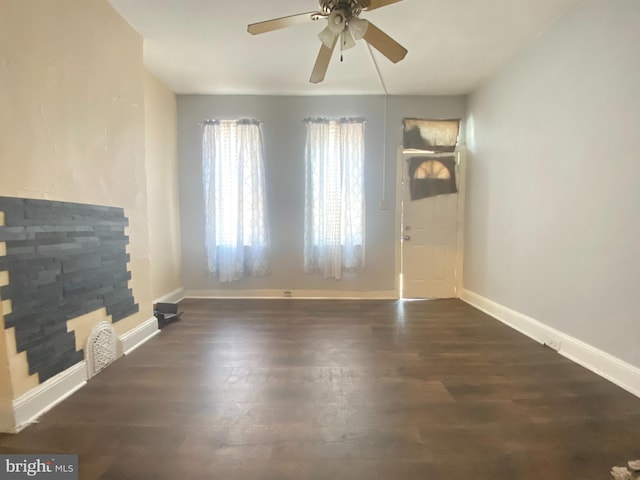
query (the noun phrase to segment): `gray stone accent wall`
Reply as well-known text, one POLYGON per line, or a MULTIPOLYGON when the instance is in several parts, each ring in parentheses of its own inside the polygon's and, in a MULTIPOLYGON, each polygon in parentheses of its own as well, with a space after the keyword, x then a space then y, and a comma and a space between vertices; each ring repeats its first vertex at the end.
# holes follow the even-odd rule
POLYGON ((125 251, 129 240, 125 233, 128 221, 122 208, 99 206, 53 201, 0 197, 0 209, 5 215, 5 225, 0 227, 0 242, 6 242, 6 256, 0 256, 0 271, 9 271, 9 285, 0 288, 0 299, 11 301, 12 313, 4 316, 5 328, 15 327, 16 340, 18 353, 26 350, 30 374, 38 373, 42 382, 82 360, 84 352, 75 350, 75 332, 67 332, 67 321, 104 307, 115 322, 136 313, 139 308, 128 285, 131 275, 127 268, 130 257, 125 251))

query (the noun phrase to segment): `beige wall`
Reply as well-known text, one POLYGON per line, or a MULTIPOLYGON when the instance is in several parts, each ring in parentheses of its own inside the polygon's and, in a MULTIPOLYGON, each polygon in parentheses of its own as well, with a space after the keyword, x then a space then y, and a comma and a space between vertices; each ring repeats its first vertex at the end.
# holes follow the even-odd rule
POLYGON ((4 323, 2 319, 2 305, 0 302, 0 431, 7 430, 11 428, 14 424, 12 401, 14 397, 8 361, 7 349, 5 335, 4 323))
MULTIPOLYGON (((59 200, 123 207, 129 219, 131 285, 140 313, 116 323, 116 331, 121 334, 151 317, 152 303, 145 159, 144 72, 142 60, 142 38, 103 0, 57 0, 45 1, 3 0, 0 4, 0 131, 0 193, 5 196, 59 200)), ((13 370, 12 377, 24 374, 13 370)), ((20 384, 20 378, 14 378, 14 384, 20 384)))
POLYGON ((182 286, 181 271, 181 252, 178 189, 177 115, 176 96, 149 72, 145 72, 144 80, 145 96, 145 133, 147 185, 150 265, 152 298, 157 299, 178 290, 182 286))
POLYGON ((636 0, 589 0, 579 3, 556 22, 552 28, 512 60, 505 69, 470 97, 467 133, 469 151, 465 259, 465 288, 520 312, 640 368, 637 291, 640 280, 640 191, 637 184, 640 173, 638 134, 640 130, 640 3, 636 0))

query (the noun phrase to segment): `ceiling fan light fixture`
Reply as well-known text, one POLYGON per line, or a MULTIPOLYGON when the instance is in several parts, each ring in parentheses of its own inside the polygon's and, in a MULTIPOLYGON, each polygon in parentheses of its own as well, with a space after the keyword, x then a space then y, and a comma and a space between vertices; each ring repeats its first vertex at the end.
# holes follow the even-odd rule
POLYGON ((346 16, 344 12, 340 10, 335 10, 331 12, 328 18, 328 28, 335 34, 340 34, 346 27, 346 16))
POLYGON ((355 40, 359 40, 363 38, 366 33, 369 26, 369 21, 365 20, 358 17, 353 17, 349 22, 348 26, 348 30, 355 40))
POLYGON ((352 48, 356 46, 356 41, 352 35, 349 29, 346 29, 342 32, 341 37, 341 51, 347 50, 352 48))
POLYGON ((327 25, 318 35, 318 37, 327 48, 331 48, 333 44, 336 35, 327 25))
MULTIPOLYGON (((323 81, 333 53, 340 41, 340 51, 353 48, 359 40, 365 41, 367 45, 376 49, 389 60, 394 63, 401 61, 408 53, 406 49, 374 24, 358 17, 363 12, 367 12, 400 2, 403 0, 319 0, 319 10, 287 16, 250 24, 246 27, 250 34, 257 35, 293 26, 318 20, 322 18, 327 20, 325 27, 318 35, 321 45, 310 79, 310 83, 319 83, 323 81)), ((340 55, 341 62, 344 55, 340 55)))

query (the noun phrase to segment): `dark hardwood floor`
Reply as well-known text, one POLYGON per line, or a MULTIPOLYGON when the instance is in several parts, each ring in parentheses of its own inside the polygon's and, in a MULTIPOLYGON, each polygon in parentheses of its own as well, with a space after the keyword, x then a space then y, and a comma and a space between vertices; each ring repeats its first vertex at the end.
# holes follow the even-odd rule
POLYGON ((640 400, 554 352, 530 340, 458 300, 420 302, 268 300, 189 300, 182 303, 183 318, 127 357, 118 361, 19 435, 0 435, 0 453, 79 453, 81 479, 234 479, 441 480, 458 479, 605 480, 611 467, 640 457, 640 400))

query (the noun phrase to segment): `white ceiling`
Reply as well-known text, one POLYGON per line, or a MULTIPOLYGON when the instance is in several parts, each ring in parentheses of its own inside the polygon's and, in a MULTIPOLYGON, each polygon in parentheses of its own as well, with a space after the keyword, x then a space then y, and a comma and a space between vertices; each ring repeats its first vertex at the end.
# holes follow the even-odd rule
MULTIPOLYGON (((144 52, 146 66, 171 89, 180 94, 245 94, 286 95, 381 94, 383 90, 365 42, 359 41, 356 48, 346 51, 342 64, 336 48, 324 82, 315 86, 308 82, 320 45, 316 35, 324 28, 324 20, 255 36, 246 33, 247 24, 318 9, 316 0, 108 0, 145 39, 144 52)), ((404 0, 398 3, 361 15, 386 32, 409 50, 407 58, 395 65, 373 50, 389 95, 428 95, 467 94, 498 69, 517 51, 527 45, 570 6, 580 0, 404 0)))

